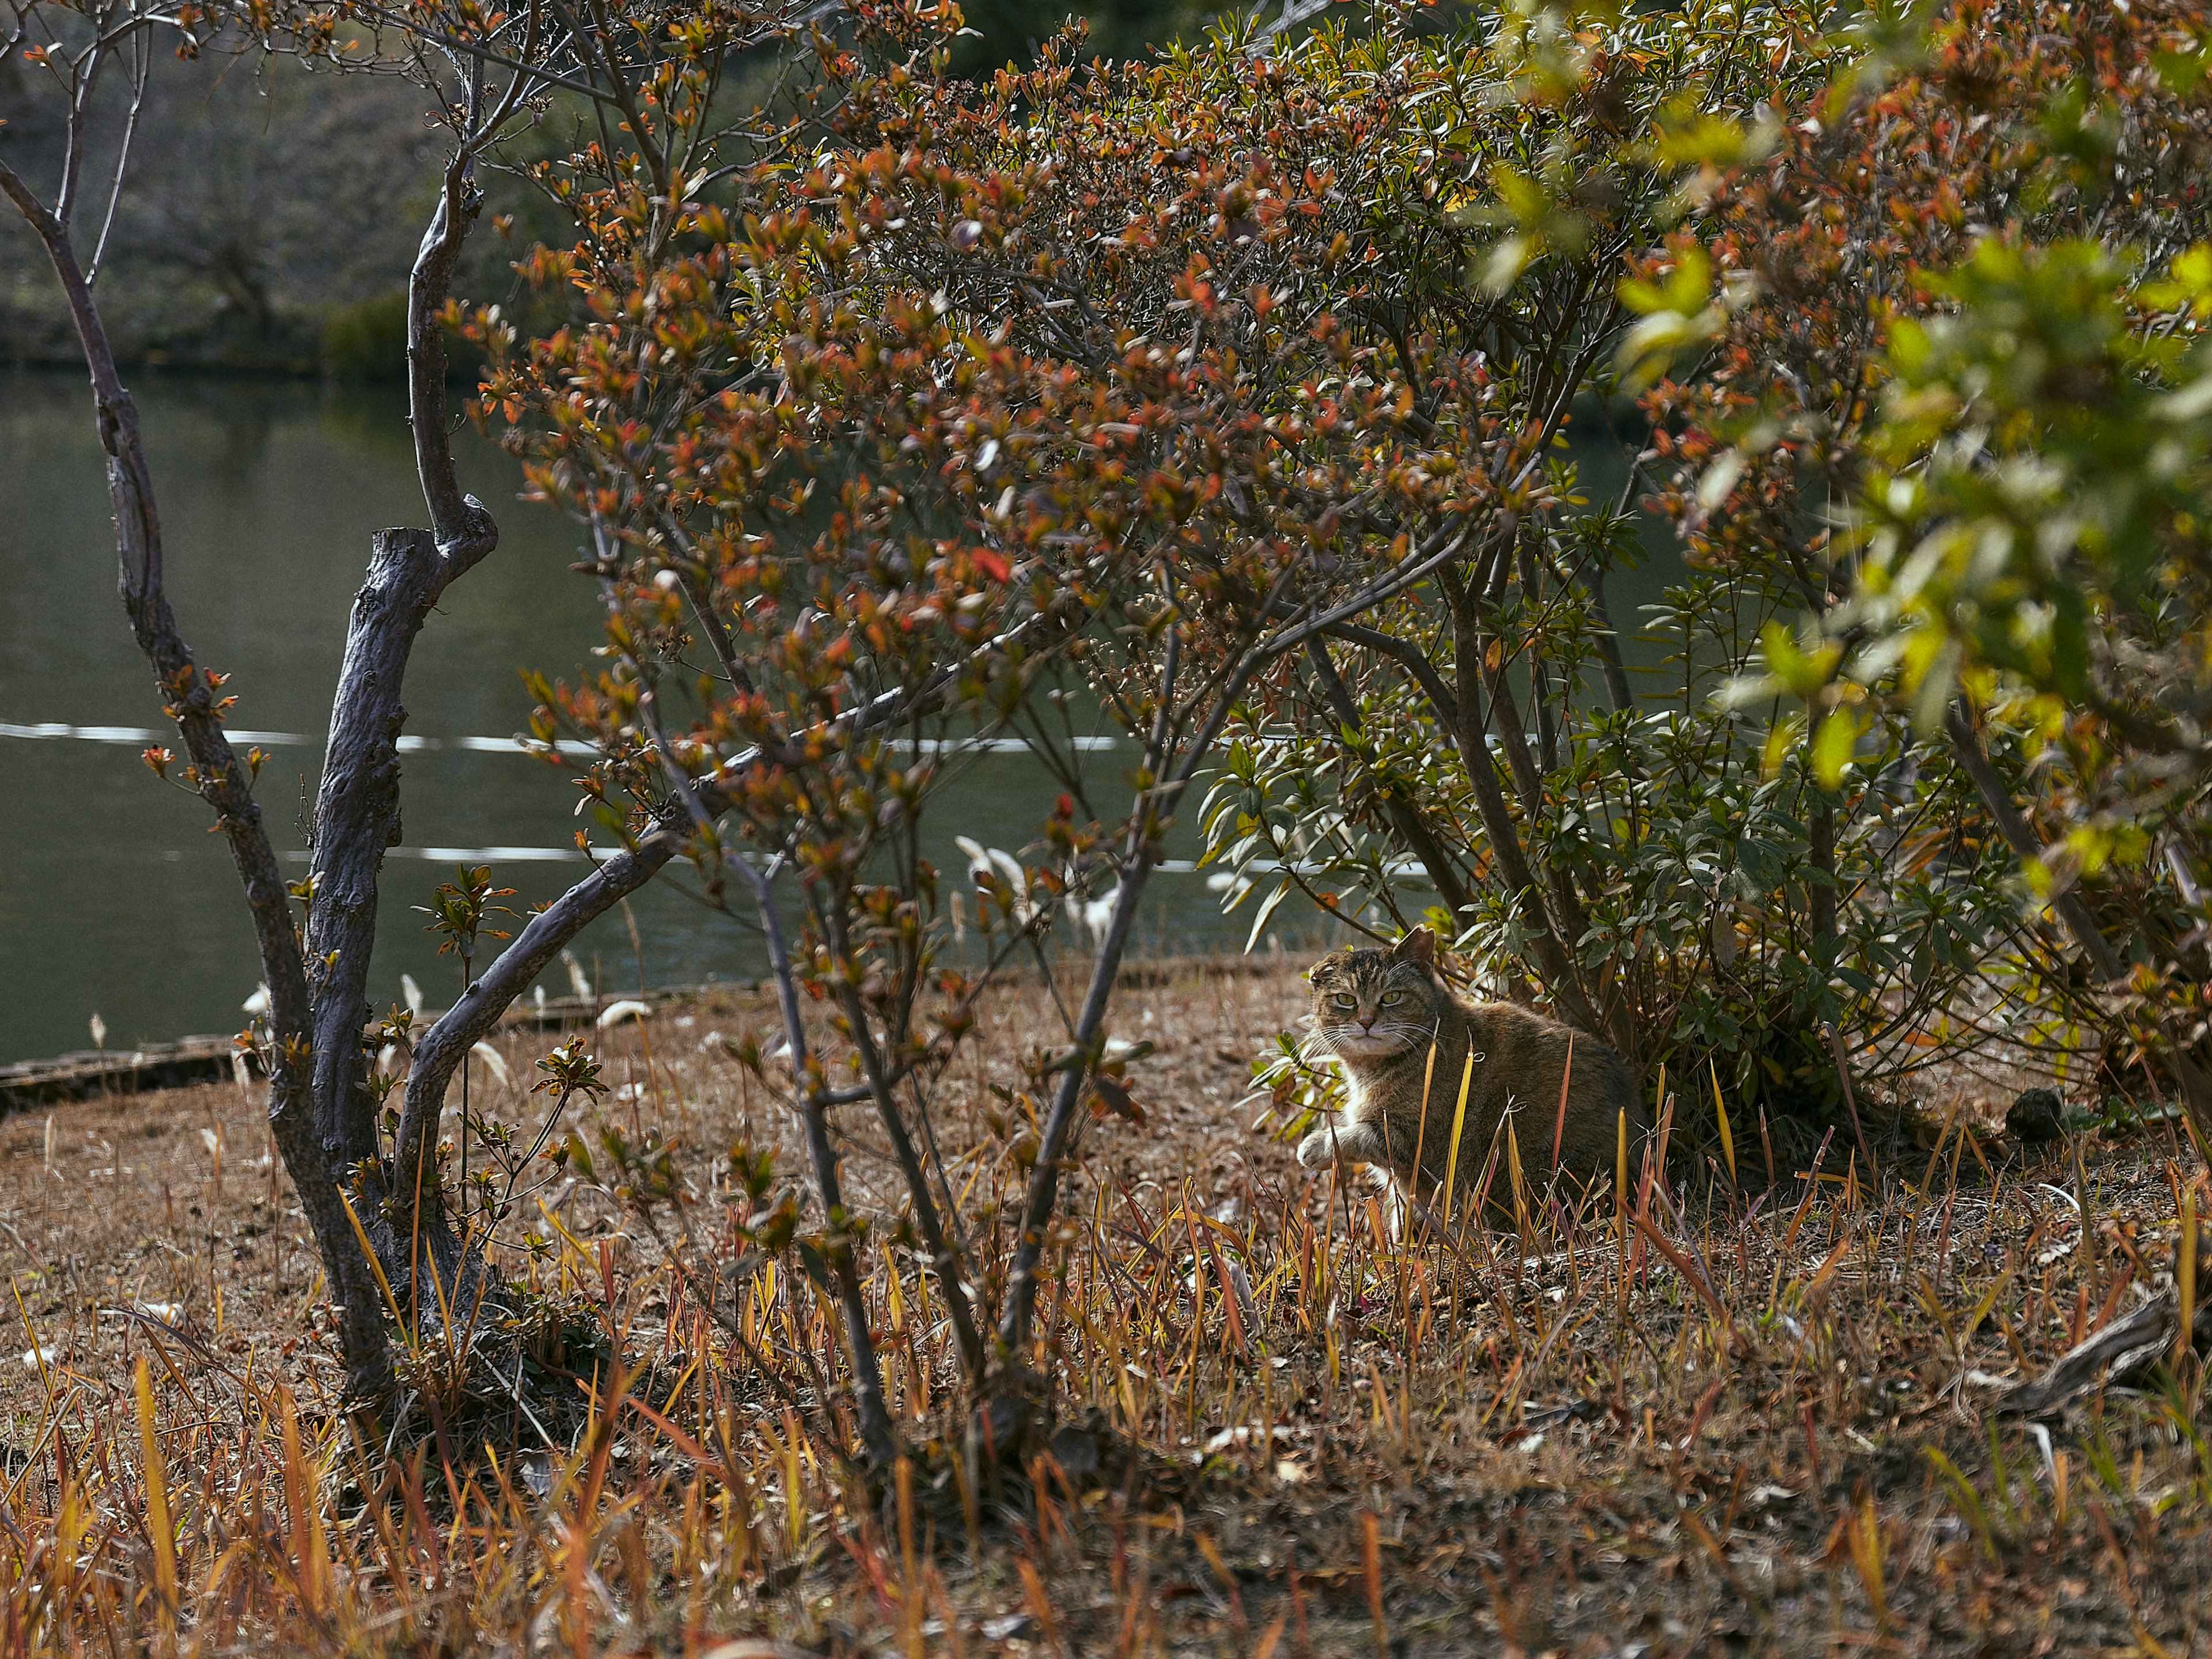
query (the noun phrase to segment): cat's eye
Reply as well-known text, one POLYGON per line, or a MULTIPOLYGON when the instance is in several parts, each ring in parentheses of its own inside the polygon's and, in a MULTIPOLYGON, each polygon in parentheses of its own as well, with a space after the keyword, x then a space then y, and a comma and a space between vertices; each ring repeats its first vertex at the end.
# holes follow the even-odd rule
POLYGON ((1331 997, 1331 1003, 1337 1008, 1348 1010, 1357 1006, 1357 999, 1353 995, 1344 994, 1338 994, 1331 997))
POLYGON ((1405 995, 1402 990, 1393 989, 1384 993, 1381 999, 1382 1003, 1386 1006, 1401 1002, 1405 995))

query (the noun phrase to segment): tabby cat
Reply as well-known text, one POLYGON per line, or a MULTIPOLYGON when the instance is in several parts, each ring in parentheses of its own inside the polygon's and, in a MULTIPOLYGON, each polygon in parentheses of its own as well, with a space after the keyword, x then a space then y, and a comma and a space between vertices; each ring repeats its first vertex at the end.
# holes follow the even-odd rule
POLYGON ((1425 1202, 1437 1193, 1453 1168, 1452 1134, 1468 1056, 1474 1058, 1454 1176, 1463 1194, 1478 1186, 1496 1146, 1496 1170, 1490 1182, 1491 1215, 1510 1208, 1512 1152, 1533 1194, 1540 1194, 1551 1179, 1556 1139, 1559 1168, 1576 1186, 1615 1171, 1624 1115, 1632 1170, 1638 1164, 1648 1121, 1638 1091, 1620 1056, 1601 1041, 1516 1004, 1462 1002, 1437 978, 1433 934, 1424 927, 1392 947, 1339 950, 1313 965, 1310 1051, 1337 1060, 1348 1087, 1346 1109, 1304 1138, 1297 1156, 1307 1168, 1326 1168, 1333 1159, 1380 1166, 1425 1202), (1564 1119, 1560 1106, 1563 1078, 1567 1084, 1564 1119))

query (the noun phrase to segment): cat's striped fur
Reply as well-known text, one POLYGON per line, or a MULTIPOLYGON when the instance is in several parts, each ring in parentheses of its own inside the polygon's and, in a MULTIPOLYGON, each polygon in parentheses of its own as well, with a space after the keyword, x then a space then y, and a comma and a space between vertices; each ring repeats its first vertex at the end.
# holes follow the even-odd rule
POLYGON ((1633 1170, 1649 1124, 1639 1091, 1618 1054, 1601 1041, 1516 1004, 1462 1002, 1437 978, 1433 934, 1418 927, 1395 947, 1339 950, 1312 967, 1310 1053, 1337 1060, 1348 1086, 1346 1110, 1305 1136, 1297 1155, 1309 1168, 1326 1168, 1333 1159, 1379 1165, 1425 1203, 1431 1200, 1455 1164, 1451 1142, 1463 1074, 1469 1079, 1455 1174, 1462 1195, 1479 1183, 1497 1153, 1490 1191, 1492 1217, 1510 1208, 1512 1155, 1536 1195, 1549 1183, 1558 1141, 1557 1168, 1577 1185, 1614 1172, 1624 1124, 1633 1170))

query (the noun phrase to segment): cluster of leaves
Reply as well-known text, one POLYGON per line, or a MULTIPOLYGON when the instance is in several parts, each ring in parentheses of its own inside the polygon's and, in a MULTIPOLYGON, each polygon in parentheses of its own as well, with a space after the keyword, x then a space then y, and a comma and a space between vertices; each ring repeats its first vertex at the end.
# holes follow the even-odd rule
MULTIPOLYGON (((1765 722, 1747 711, 1713 714, 1704 706, 1716 678, 1700 674, 1687 707, 1581 717, 1567 724, 1527 823, 1527 840, 1586 897, 1574 961, 1611 1006, 1632 1010, 1644 1057, 1682 1076, 1719 1066, 1732 1095, 1816 1127, 1843 1108, 1824 1025, 1852 1030, 1863 1077, 1893 1083, 1941 1057, 1964 1035, 1952 1002, 1979 969, 1991 927, 2008 916, 2009 852, 1978 823, 1955 775, 1922 764, 1903 720, 1890 721, 1887 749, 1825 788, 1801 755, 1766 766, 1765 722), (1812 817, 1824 805, 1837 835, 1824 848, 1812 817), (1820 895, 1834 904, 1834 929, 1814 930, 1820 895)), ((1254 721, 1233 733, 1206 817, 1221 855, 1243 872, 1231 902, 1256 896, 1255 932, 1275 904, 1299 890, 1341 913, 1356 895, 1363 927, 1409 925, 1432 900, 1431 882, 1382 810, 1377 780, 1480 846, 1480 817, 1448 732, 1407 719, 1401 693, 1385 683, 1359 695, 1360 726, 1330 744, 1287 722, 1254 721)), ((1551 989, 1520 907, 1492 864, 1480 869, 1457 919, 1461 957, 1480 992, 1523 999, 1551 989)), ((1688 653, 1718 644, 1701 627, 1712 610, 1680 603, 1666 612, 1688 653)), ((1276 1066, 1262 1081, 1276 1088, 1299 1068, 1276 1066)))
MULTIPOLYGON (((484 1166, 473 1172, 463 1209, 465 1218, 486 1230, 496 1229, 514 1213, 518 1205, 562 1176, 574 1164, 589 1172, 589 1161, 574 1127, 556 1142, 573 1102, 581 1101, 587 1108, 608 1092, 599 1063, 581 1037, 572 1037, 538 1060, 537 1068, 544 1074, 532 1085, 527 1095, 551 1097, 533 1133, 489 1112, 464 1113, 484 1158, 484 1166)), ((523 1243, 533 1255, 547 1247, 542 1237, 529 1235, 523 1243)))
MULTIPOLYGON (((1593 512, 1559 445, 1628 334, 1637 352, 1743 309, 1698 298, 1680 268, 1622 288, 1631 262, 1778 143, 1770 113, 1823 95, 1862 42, 1836 43, 1818 9, 1714 7, 1623 18, 1513 9, 1453 33, 1329 28, 1268 51, 1233 28, 1145 68, 1077 70, 1062 50, 980 87, 944 75, 947 12, 877 8, 851 46, 820 47, 826 96, 784 145, 731 161, 706 139, 706 76, 670 71, 636 153, 595 144, 537 173, 579 235, 533 256, 532 278, 580 296, 571 326, 528 339, 492 311, 474 324, 494 362, 483 406, 511 432, 537 489, 585 520, 611 614, 607 668, 589 683, 540 688, 539 736, 580 730, 602 755, 580 778, 605 829, 627 843, 687 819, 708 892, 796 875, 805 989, 833 1008, 841 1069, 785 1042, 817 1092, 886 1095, 942 1068, 975 982, 942 963, 946 900, 916 827, 972 738, 1018 731, 1052 750, 1044 685, 1073 675, 1126 732, 1156 735, 1190 687, 1249 683, 1204 828, 1237 899, 1266 886, 1252 929, 1298 889, 1366 927, 1405 921, 1409 882, 1431 895, 1480 978, 1547 1000, 1641 1062, 1728 1062, 1736 1088, 1825 1106, 1835 1083, 1820 1027, 1843 1024, 1889 1076, 1924 1060, 1996 915, 2006 850, 1966 820, 1959 783, 1890 721, 1876 750, 1783 769, 1747 715, 1711 709, 1709 694, 1749 664, 1761 625, 1802 600, 1823 551, 1695 576, 1662 617, 1680 702, 1638 705, 1605 604, 1607 578, 1637 557, 1632 495, 1593 512)), ((1058 902, 1097 902, 1103 812, 1073 764, 1036 866, 1009 884, 978 862, 996 963, 1030 948, 1058 902)), ((1157 850, 1176 791, 1143 769, 1122 847, 1157 850)), ((1694 447, 1662 406, 1662 468, 1694 447)))
MULTIPOLYGON (((1617 355, 1632 364, 1726 308, 1664 270, 1632 282, 1632 263, 1774 141, 1772 112, 1814 97, 1859 47, 1831 38, 1817 9, 1693 8, 1610 20, 1520 13, 1401 54, 1390 121, 1337 161, 1363 210, 1345 233, 1355 257, 1331 304, 1363 377, 1400 392, 1404 415, 1367 476, 1332 481, 1352 524, 1413 489, 1473 504, 1464 539, 1389 602, 1333 629, 1243 711, 1204 814, 1210 856, 1227 866, 1231 905, 1253 901, 1255 939, 1277 906, 1300 892, 1370 932, 1405 927, 1425 907, 1449 930, 1474 978, 1493 994, 1542 998, 1639 1062, 1702 1071, 1717 1059, 1737 1090, 1816 1117, 1841 1101, 1821 1026, 1832 1022, 1860 1033, 1870 1070, 1895 1079, 1923 1062, 1948 1032, 1943 1012, 1977 959, 2003 860, 1960 820, 1956 780, 1922 766, 1899 723, 1862 769, 1773 764, 1759 724, 1711 703, 1795 591, 1702 570, 1668 593, 1652 631, 1665 653, 1657 690, 1632 690, 1606 588, 1642 556, 1633 507, 1647 454, 1614 502, 1590 507, 1580 462, 1611 441, 1602 401, 1617 355)), ((1325 34, 1285 60, 1341 101, 1358 55, 1325 34)), ((1346 533, 1331 549, 1351 562, 1391 556, 1379 539, 1346 533)))
MULTIPOLYGON (((1932 744, 1886 686, 1838 676, 1898 625, 1837 598, 1886 556, 1870 535, 1838 548, 1828 514, 1872 489, 1866 458, 1892 456, 1889 511, 1912 514, 1936 427, 1993 441, 1936 383, 1987 380, 1996 348, 1893 328, 1900 309, 1972 308, 1978 289, 1909 272, 1987 212, 2083 213, 2100 202, 2145 239, 2176 234, 2155 167, 2124 204, 2081 158, 2111 123, 2088 103, 2034 127, 1956 115, 2008 98, 2007 52, 2059 73, 2029 14, 1970 9, 1936 36, 1876 17, 1838 38, 1818 7, 1703 5, 1622 16, 1513 8, 1450 33, 1324 27, 1291 46, 1230 27, 1146 67, 1076 69, 1065 46, 981 86, 947 76, 951 9, 885 3, 818 52, 817 92, 779 137, 731 146, 716 124, 714 21, 681 31, 629 134, 534 169, 575 234, 526 266, 572 319, 539 336, 487 309, 471 325, 491 361, 483 400, 544 495, 582 522, 610 618, 602 668, 579 683, 538 682, 538 736, 581 733, 599 756, 578 779, 603 830, 632 856, 680 836, 712 902, 748 896, 784 994, 781 1042, 747 1038, 739 1056, 798 1112, 813 1166, 806 1273, 844 1314, 871 1458, 894 1457, 860 1289, 869 1234, 840 1192, 836 1108, 870 1104, 905 1178, 900 1235, 931 1267, 972 1386, 1021 1364, 1023 1278, 1046 1243, 1070 1108, 1140 1114, 1109 1060, 1101 1023, 1115 948, 1062 1042, 1038 1043, 1000 1134, 1031 1195, 1011 1267, 960 1214, 931 1128, 933 1103, 988 981, 1068 910, 1102 907, 1121 923, 1205 752, 1231 737, 1201 827, 1258 933, 1296 890, 1376 933, 1432 906, 1481 982, 1547 1002, 1640 1062, 1720 1074, 1745 1104, 1827 1114, 1839 1026, 1865 1072, 1893 1081, 1972 1033, 1971 986, 1993 939, 2050 954, 2005 884, 2017 849, 1968 757, 1932 744), (948 955, 958 914, 920 834, 978 743, 1012 733, 1048 757, 1062 787, 1027 854, 970 850, 981 959, 948 955), (1665 693, 1636 696, 1606 589, 1639 555, 1632 505, 1647 474, 1689 543, 1694 569, 1656 611, 1665 693), (1598 421, 1614 372, 1650 385, 1652 439, 1615 503, 1592 509, 1568 437, 1598 421), (1144 747, 1116 813, 1060 740, 1086 700, 1144 747), (1923 397, 1887 452, 1865 430, 1891 362, 1923 397), (1818 703, 1809 745, 1769 726, 1794 692, 1818 703), (1804 611, 1839 634, 1799 645, 1784 621, 1804 611), (1925 210, 1897 198, 1899 171, 1926 185, 1925 210)), ((1292 1053, 1265 1077, 1285 1117, 1327 1097, 1292 1053)), ((607 1147, 642 1204, 662 1192, 656 1148, 607 1147)), ((2114 302, 2112 337, 2139 338, 2138 311, 2114 302)), ((2168 374, 2144 350, 2107 378, 2168 374)), ((1968 454, 1949 487, 1961 497, 1988 470, 1968 454)))
MULTIPOLYGON (((1679 374, 1648 393, 1668 507, 1696 561, 1795 601, 1802 630, 1771 629, 1756 695, 1782 694, 1793 707, 1778 740, 1806 732, 1816 768, 1834 776, 1898 711, 1968 761, 1995 764, 1993 815, 2014 806, 2034 834, 2026 873, 2039 902, 2068 891, 2135 972, 2133 1027, 2201 956, 2203 620, 2204 432, 2197 337, 2212 275, 2202 180, 2212 143, 2202 13, 2186 5, 2087 12, 2023 0, 1903 19, 1856 69, 1773 135, 1768 156, 1726 177, 1698 222, 1647 267, 1647 324, 1674 346, 1679 374)), ((2057 940, 2016 930, 2008 983, 2049 1030, 2084 1016, 2112 1030, 2113 1006, 2087 1004, 2057 940)), ((2186 1007, 2160 1046, 2201 1027, 2186 1007)))
POLYGON ((430 905, 416 908, 432 918, 424 929, 441 935, 438 955, 457 955, 461 960, 465 981, 481 935, 504 941, 511 936, 507 931, 485 925, 488 915, 514 914, 512 910, 492 901, 515 895, 514 888, 493 888, 489 866, 456 866, 457 881, 438 884, 430 905))

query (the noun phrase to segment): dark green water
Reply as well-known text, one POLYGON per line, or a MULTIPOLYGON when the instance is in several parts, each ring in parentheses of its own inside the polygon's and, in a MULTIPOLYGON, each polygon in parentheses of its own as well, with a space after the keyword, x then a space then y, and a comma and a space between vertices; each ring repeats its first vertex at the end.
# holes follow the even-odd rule
MULTIPOLYGON (((112 532, 86 386, 75 375, 0 374, 0 1062, 90 1046, 89 1018, 102 1016, 110 1048, 238 1027, 258 975, 234 873, 198 799, 151 776, 130 729, 160 727, 159 702, 116 599, 112 532), (24 735, 49 724, 94 736, 24 735)), ((233 726, 313 739, 270 749, 258 792, 279 848, 299 853, 350 603, 377 527, 424 521, 399 403, 283 384, 143 377, 137 390, 167 540, 168 586, 181 628, 203 665, 234 673, 233 726)), ((459 971, 412 911, 453 869, 429 849, 562 848, 571 841, 574 790, 556 772, 526 757, 464 749, 456 739, 513 737, 529 714, 518 671, 574 672, 600 635, 594 589, 568 569, 577 538, 564 517, 514 500, 520 477, 505 457, 478 445, 464 456, 465 484, 493 506, 503 526, 499 551, 453 589, 417 644, 407 687, 408 734, 431 745, 404 756, 404 847, 387 864, 373 991, 380 1004, 400 1000, 402 973, 412 974, 434 1007, 451 999, 459 971)), ((752 939, 663 879, 631 901, 648 983, 757 975, 762 966, 752 939)), ((956 868, 955 832, 1013 849, 1033 839, 1054 792, 1034 762, 1017 754, 973 761, 939 817, 933 852, 956 868)), ((1145 929, 1149 945, 1243 942, 1242 923, 1219 919, 1201 880, 1163 875, 1145 929)), ((580 939, 575 951, 603 991, 634 989, 641 972, 627 921, 617 912, 580 939)), ((584 872, 581 864, 499 856, 494 869, 517 908, 551 896, 584 872)), ((1133 757, 1106 751, 1087 760, 1109 783, 1133 757)), ((546 990, 565 994, 567 973, 556 968, 546 990)))

